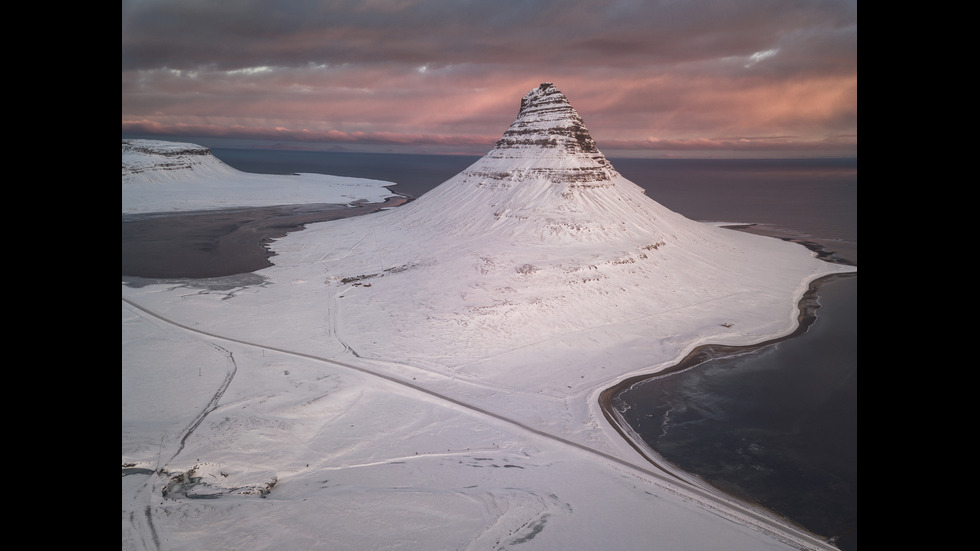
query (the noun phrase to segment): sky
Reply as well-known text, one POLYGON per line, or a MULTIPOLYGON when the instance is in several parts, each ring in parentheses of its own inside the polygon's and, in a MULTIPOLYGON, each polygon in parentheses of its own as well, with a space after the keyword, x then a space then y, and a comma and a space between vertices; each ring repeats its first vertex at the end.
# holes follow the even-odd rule
POLYGON ((122 136, 194 142, 205 146, 484 155, 516 118, 522 95, 543 82, 553 82, 582 117, 599 147, 607 156, 712 158, 857 157, 857 0, 321 0, 122 0, 122 136))

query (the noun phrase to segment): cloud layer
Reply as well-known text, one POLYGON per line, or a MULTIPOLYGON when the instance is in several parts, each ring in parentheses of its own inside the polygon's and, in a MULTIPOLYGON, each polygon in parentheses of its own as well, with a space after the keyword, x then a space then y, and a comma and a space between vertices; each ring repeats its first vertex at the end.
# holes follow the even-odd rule
POLYGON ((122 6, 122 114, 124 135, 249 139, 305 147, 476 153, 485 153, 515 118, 521 96, 542 81, 554 82, 580 113, 603 152, 659 156, 857 156, 857 0, 798 2, 783 0, 695 0, 576 2, 557 0, 341 0, 314 2, 299 0, 124 0, 122 6))

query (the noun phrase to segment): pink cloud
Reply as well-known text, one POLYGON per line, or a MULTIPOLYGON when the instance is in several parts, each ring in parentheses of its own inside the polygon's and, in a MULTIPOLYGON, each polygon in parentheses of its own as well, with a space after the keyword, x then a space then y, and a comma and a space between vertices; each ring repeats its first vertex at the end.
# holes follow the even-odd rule
MULTIPOLYGON (((273 5, 257 10, 252 4, 218 9, 194 2, 136 5, 123 15, 122 132, 168 135, 235 136, 247 139, 318 140, 332 144, 492 144, 516 117, 521 96, 544 80, 556 83, 579 112, 601 148, 645 151, 747 149, 758 146, 803 152, 810 143, 817 155, 828 150, 828 136, 857 135, 856 14, 852 0, 794 5, 776 13, 753 2, 726 3, 724 20, 683 4, 624 3, 597 8, 545 1, 529 2, 520 14, 483 4, 461 5, 445 0, 408 0, 399 2, 273 5), (794 136, 775 142, 766 136, 794 136), (748 141, 717 137, 748 136, 748 141)), ((856 154, 856 137, 849 146, 830 140, 856 154)))

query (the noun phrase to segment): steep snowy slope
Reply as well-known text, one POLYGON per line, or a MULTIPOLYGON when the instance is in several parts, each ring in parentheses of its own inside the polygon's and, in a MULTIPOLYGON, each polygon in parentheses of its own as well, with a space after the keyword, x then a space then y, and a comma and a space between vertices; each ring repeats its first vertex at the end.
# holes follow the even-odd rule
POLYGON ((136 139, 122 141, 122 214, 218 209, 223 208, 321 203, 336 204, 348 204, 356 201, 379 202, 396 195, 385 187, 396 185, 391 182, 315 174, 279 175, 265 175, 240 172, 217 159, 208 148, 195 144, 136 139))

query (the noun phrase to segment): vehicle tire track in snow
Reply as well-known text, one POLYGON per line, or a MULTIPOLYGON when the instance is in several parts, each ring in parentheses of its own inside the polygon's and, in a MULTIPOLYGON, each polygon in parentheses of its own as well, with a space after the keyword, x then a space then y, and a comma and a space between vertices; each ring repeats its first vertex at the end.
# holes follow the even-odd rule
POLYGON ((164 322, 197 334, 221 340, 339 366, 382 379, 414 390, 442 401, 497 420, 544 438, 567 445, 653 478, 660 482, 665 491, 679 496, 727 520, 749 526, 785 543, 804 549, 837 551, 836 547, 803 530, 766 515, 748 505, 725 498, 707 489, 693 484, 674 475, 644 467, 627 460, 563 437, 549 433, 498 413, 473 405, 395 377, 360 366, 306 353, 298 352, 208 332, 167 318, 123 297, 122 301, 143 313, 164 322))
POLYGON ((224 379, 208 403, 188 426, 180 440, 178 448, 168 461, 171 461, 182 451, 187 440, 208 415, 217 408, 219 401, 230 385, 237 372, 237 366, 232 353, 228 350, 212 342, 207 342, 208 345, 216 349, 226 355, 226 360, 229 367, 224 379))
MULTIPOLYGON (((164 466, 178 456, 183 449, 187 440, 210 413, 216 409, 221 398, 229 387, 237 372, 237 364, 232 353, 228 350, 213 342, 205 341, 205 344, 214 348, 225 355, 228 367, 227 373, 218 388, 204 407, 184 430, 179 442, 177 449, 163 465, 158 464, 155 470, 157 474, 165 471, 164 466)), ((153 522, 151 505, 146 505, 142 518, 131 514, 129 520, 135 534, 141 538, 144 549, 160 549, 160 540, 153 522), (147 537, 151 541, 146 541, 147 537)), ((149 489, 152 495, 152 476, 143 485, 143 490, 137 493, 137 499, 149 489)), ((147 310, 123 298, 127 303, 143 312, 149 313, 147 310)), ((158 316, 153 316, 183 329, 187 328, 158 316)), ((152 499, 151 495, 148 499, 152 499)))
POLYGON ((160 548, 160 541, 154 525, 152 519, 151 508, 150 504, 145 507, 144 513, 146 521, 155 550, 160 548))
POLYGON ((327 323, 329 335, 336 339, 343 347, 345 351, 358 358, 362 357, 339 335, 337 313, 339 310, 337 302, 338 297, 337 293, 329 293, 328 297, 327 314, 328 318, 327 323))

